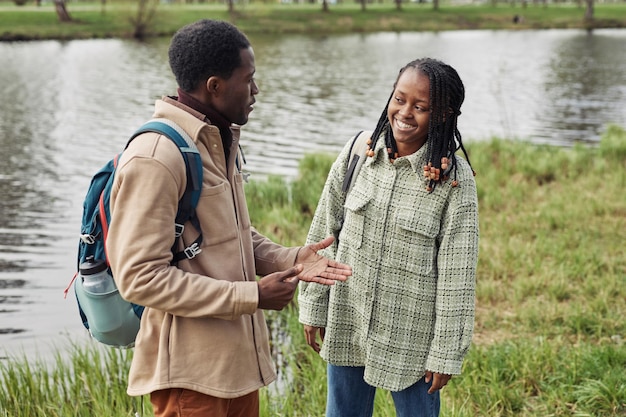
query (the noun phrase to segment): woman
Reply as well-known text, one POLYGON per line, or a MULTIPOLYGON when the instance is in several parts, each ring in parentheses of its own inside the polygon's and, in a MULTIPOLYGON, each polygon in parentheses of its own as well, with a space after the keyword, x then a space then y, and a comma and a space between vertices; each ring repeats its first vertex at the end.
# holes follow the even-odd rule
POLYGON ((391 391, 398 417, 439 416, 439 390, 447 384, 452 375, 460 373, 463 360, 471 343, 474 320, 475 275, 478 252, 478 213, 476 187, 472 170, 457 127, 457 120, 464 97, 464 85, 452 67, 437 60, 426 58, 413 61, 401 69, 388 102, 369 141, 366 158, 347 196, 342 190, 352 143, 346 145, 331 169, 309 232, 308 241, 317 241, 331 233, 336 237, 335 243, 325 250, 324 255, 353 266, 352 279, 331 287, 301 282, 299 298, 300 314, 308 344, 328 362, 328 380, 327 417, 371 416, 377 387, 391 391), (466 159, 454 154, 461 148, 466 159), (320 350, 317 335, 324 341, 320 350))

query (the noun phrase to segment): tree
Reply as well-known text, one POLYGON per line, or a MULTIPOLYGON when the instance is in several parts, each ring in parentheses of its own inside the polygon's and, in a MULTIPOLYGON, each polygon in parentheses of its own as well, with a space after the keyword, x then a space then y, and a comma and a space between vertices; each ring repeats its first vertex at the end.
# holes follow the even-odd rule
POLYGON ((584 19, 585 22, 589 24, 593 22, 594 18, 594 0, 586 0, 586 9, 584 19))
POLYGON ((69 22, 73 20, 70 16, 65 4, 65 0, 54 0, 55 9, 59 20, 61 22, 69 22))
POLYGON ((138 8, 135 17, 131 17, 130 20, 134 28, 133 36, 137 39, 143 39, 145 36, 149 25, 155 15, 159 0, 139 0, 138 4, 138 8))

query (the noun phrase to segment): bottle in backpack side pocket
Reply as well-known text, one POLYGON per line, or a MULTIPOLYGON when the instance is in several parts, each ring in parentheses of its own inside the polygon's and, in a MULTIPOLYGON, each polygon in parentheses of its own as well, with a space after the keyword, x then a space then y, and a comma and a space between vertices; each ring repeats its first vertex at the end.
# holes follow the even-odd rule
POLYGON ((79 274, 75 284, 75 291, 79 305, 87 319, 89 332, 97 340, 108 345, 118 347, 132 347, 140 325, 140 320, 130 304, 122 298, 109 271, 106 262, 102 260, 96 260, 90 255, 85 261, 79 265, 79 274))
POLYGON ((114 291, 116 288, 113 278, 108 272, 108 268, 106 262, 102 260, 95 260, 93 256, 89 256, 84 263, 80 264, 79 269, 80 276, 84 290, 93 294, 105 294, 114 291))

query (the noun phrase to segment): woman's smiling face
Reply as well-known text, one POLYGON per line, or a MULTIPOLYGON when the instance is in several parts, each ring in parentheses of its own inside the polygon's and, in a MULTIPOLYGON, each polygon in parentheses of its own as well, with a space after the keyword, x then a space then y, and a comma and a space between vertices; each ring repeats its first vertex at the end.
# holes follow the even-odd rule
POLYGON ((420 149, 427 140, 431 110, 430 105, 430 84, 429 77, 415 68, 409 67, 398 78, 395 88, 388 106, 388 118, 398 149, 399 156, 409 155, 420 149))

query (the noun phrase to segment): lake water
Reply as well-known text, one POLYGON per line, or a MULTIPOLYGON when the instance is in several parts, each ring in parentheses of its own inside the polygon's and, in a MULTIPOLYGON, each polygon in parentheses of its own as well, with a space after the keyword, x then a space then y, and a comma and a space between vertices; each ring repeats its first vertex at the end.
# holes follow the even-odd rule
MULTIPOLYGON (((253 180, 272 174, 294 177, 300 157, 309 152, 338 152, 348 138, 360 129, 373 129, 389 95, 399 68, 414 58, 428 56, 441 59, 457 69, 466 86, 466 99, 458 125, 466 142, 489 139, 493 136, 566 146, 579 142, 594 145, 609 122, 626 127, 626 29, 588 32, 573 30, 526 31, 467 31, 432 33, 389 33, 319 36, 287 35, 277 37, 251 36, 257 59, 257 77, 261 92, 249 123, 243 128, 242 143, 253 180)), ((0 43, 0 193, 0 354, 48 357, 53 350, 87 338, 77 315, 73 293, 65 300, 62 293, 74 273, 82 200, 91 175, 124 145, 129 134, 151 115, 154 99, 176 91, 167 62, 167 38, 143 43, 121 40, 91 40, 0 43)))

